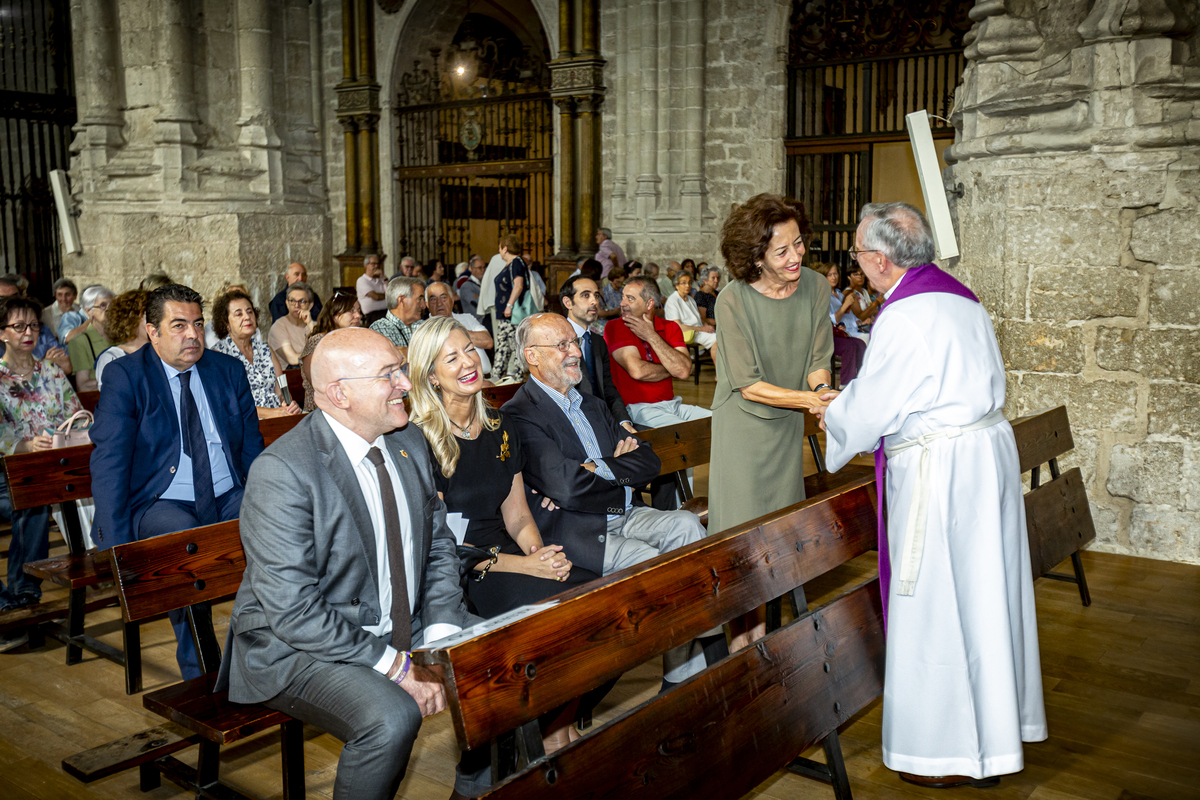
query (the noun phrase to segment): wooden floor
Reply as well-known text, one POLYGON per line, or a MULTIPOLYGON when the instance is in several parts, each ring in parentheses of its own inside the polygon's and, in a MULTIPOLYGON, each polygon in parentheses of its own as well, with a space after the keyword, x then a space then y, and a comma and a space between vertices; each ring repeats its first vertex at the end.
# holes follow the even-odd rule
MULTIPOLYGON (((1035 588, 1050 740, 1025 747, 1026 769, 991 790, 962 789, 947 793, 907 786, 881 764, 880 744, 881 707, 878 701, 844 727, 840 735, 855 798, 982 797, 1009 800, 1192 800, 1200 797, 1200 567, 1088 552, 1084 557, 1093 598, 1092 607, 1082 608, 1074 585, 1041 580, 1035 588)), ((0 800, 24 798, 170 798, 187 796, 169 783, 143 796, 134 770, 85 787, 62 773, 59 765, 64 756, 155 725, 159 720, 142 709, 140 696, 125 697, 120 668, 90 655, 82 664, 65 667, 63 646, 52 640, 42 651, 0 654, 0 800)), ((444 800, 449 794, 458 753, 447 714, 426 720, 399 796, 411 800, 444 800)), ((227 750, 222 769, 229 783, 258 798, 280 797, 278 735, 263 735, 227 750)), ((178 680, 171 627, 162 620, 142 628, 146 686, 149 691, 178 680)), ((596 716, 600 725, 651 696, 660 686, 661 666, 649 662, 624 677, 596 716)), ((331 796, 340 743, 313 730, 305 749, 309 797, 331 796)), ((776 773, 750 796, 778 800, 833 797, 828 787, 791 774, 776 773)), ((813 604, 874 571, 873 553, 807 587, 813 604)), ((91 632, 120 647, 117 611, 110 609, 94 614, 91 632)), ((711 373, 698 390, 689 382, 676 384, 686 401, 704 402, 712 396, 711 373)), ((214 610, 222 642, 230 604, 214 610)), ((706 490, 707 469, 696 469, 697 495, 706 490)))

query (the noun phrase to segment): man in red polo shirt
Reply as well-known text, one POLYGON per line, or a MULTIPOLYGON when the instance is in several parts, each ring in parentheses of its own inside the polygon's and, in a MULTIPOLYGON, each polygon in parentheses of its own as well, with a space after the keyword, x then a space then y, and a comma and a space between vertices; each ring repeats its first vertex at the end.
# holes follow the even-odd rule
POLYGON ((621 317, 607 322, 603 336, 609 350, 612 377, 633 422, 653 428, 712 416, 711 411, 702 407, 684 404, 674 391, 672 379, 687 379, 691 373, 692 363, 678 324, 655 316, 655 311, 662 306, 662 298, 654 281, 644 276, 628 279, 623 289, 621 301, 621 317))

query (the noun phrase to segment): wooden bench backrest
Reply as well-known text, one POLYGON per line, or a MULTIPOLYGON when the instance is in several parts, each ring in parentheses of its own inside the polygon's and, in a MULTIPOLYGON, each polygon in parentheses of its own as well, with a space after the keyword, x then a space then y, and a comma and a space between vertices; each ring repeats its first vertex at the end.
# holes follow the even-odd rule
POLYGON ((483 391, 485 399, 490 406, 494 408, 500 408, 513 397, 523 384, 523 382, 499 386, 485 387, 483 391))
POLYGON ((303 383, 303 375, 300 369, 284 370, 284 375, 287 382, 289 392, 293 401, 303 408, 305 403, 305 393, 303 383))
POLYGON ((91 488, 90 459, 93 446, 89 444, 74 447, 5 456, 3 460, 14 510, 22 510, 60 502, 90 498, 92 494, 91 488))
POLYGON ((1057 565, 1095 539, 1095 529, 1081 471, 1074 467, 1051 481, 1027 493, 1024 498, 1030 549, 1032 576, 1036 579, 1048 573, 1057 565))
POLYGON ((1019 418, 1011 423, 1016 437, 1020 469, 1023 473, 1059 457, 1074 448, 1066 406, 1059 406, 1019 418))
POLYGON ((237 520, 231 521, 114 546, 109 552, 125 622, 138 621, 197 603, 219 599, 234 594, 240 585, 246 563, 237 520))
MULTIPOLYGON (((55 450, 5 456, 3 459, 14 509, 21 510, 71 500, 92 498, 90 463, 93 446, 89 444, 55 450)), ((259 420, 259 427, 267 446, 298 424, 306 416, 301 414, 259 420)))
POLYGON ((85 410, 94 413, 99 400, 100 391, 81 391, 77 393, 78 399, 85 410))
POLYGON ((831 733, 883 692, 884 642, 878 581, 874 579, 774 632, 667 693, 658 696, 502 783, 486 797, 528 800, 567 797, 614 798, 741 798, 796 756, 831 733))
POLYGON ((618 676, 646 660, 793 589, 876 546, 874 477, 864 476, 823 495, 563 593, 550 607, 472 638, 452 637, 435 649, 417 654, 421 663, 446 665, 451 712, 460 744, 472 749, 618 676))
POLYGON ((709 463, 711 447, 711 418, 706 418, 648 430, 640 431, 637 435, 641 440, 651 445, 662 462, 660 474, 666 474, 709 463))

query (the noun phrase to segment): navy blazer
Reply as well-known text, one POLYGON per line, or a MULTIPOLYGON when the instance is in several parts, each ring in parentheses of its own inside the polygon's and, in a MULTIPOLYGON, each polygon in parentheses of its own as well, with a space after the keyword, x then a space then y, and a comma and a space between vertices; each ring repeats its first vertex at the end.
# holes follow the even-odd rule
MULTIPOLYGON (((91 457, 92 490, 95 505, 94 538, 101 549, 136 540, 142 515, 170 485, 181 457, 179 421, 163 363, 149 343, 134 353, 110 363, 104 371, 104 383, 90 433, 95 448, 91 457)), ((235 484, 243 488, 251 463, 265 447, 244 366, 238 359, 206 349, 196 365, 215 421, 235 484)))
MULTIPOLYGON (((583 445, 567 417, 549 396, 530 379, 521 387, 502 408, 517 427, 526 459, 523 472, 529 506, 545 544, 559 544, 575 565, 602 575, 608 514, 625 514, 625 487, 642 488, 659 474, 661 462, 650 445, 643 442, 637 449, 618 458, 611 457, 618 441, 630 435, 614 419, 605 403, 594 395, 583 393, 581 407, 592 428, 602 453, 616 480, 615 484, 580 466, 589 459, 583 445), (541 496, 531 494, 532 489, 551 499, 560 507, 554 512, 541 507, 541 496)), ((635 492, 634 504, 642 504, 635 492)))
POLYGON ((612 377, 609 352, 603 336, 590 330, 585 332, 591 343, 593 358, 599 377, 599 386, 593 386, 586 365, 582 364, 583 379, 576 388, 582 393, 595 395, 605 403, 616 422, 631 420, 626 405, 616 388, 612 377))

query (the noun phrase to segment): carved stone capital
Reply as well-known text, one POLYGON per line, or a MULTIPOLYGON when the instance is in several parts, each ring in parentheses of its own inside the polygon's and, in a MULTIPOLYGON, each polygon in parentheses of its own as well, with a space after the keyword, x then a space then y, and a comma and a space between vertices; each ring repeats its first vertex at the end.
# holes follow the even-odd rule
POLYGON ((1039 57, 1044 41, 1035 21, 1011 13, 1008 0, 978 0, 968 15, 976 24, 964 39, 966 45, 964 56, 971 61, 1005 60, 1009 61, 1034 60, 1039 57))
POLYGON ((560 114, 567 115, 573 115, 576 110, 576 98, 568 96, 553 97, 554 104, 559 108, 560 114))
POLYGON ((377 118, 380 112, 379 96, 380 92, 380 85, 373 83, 357 83, 341 84, 334 88, 338 99, 337 114, 338 118, 350 117, 373 116, 377 118))
POLYGON ((606 62, 600 58, 575 58, 553 61, 548 64, 551 75, 550 93, 552 97, 568 95, 594 94, 603 95, 606 90, 603 84, 603 70, 606 62))
POLYGON ((600 107, 604 101, 604 96, 596 94, 575 96, 579 114, 593 114, 598 112, 600 107))

